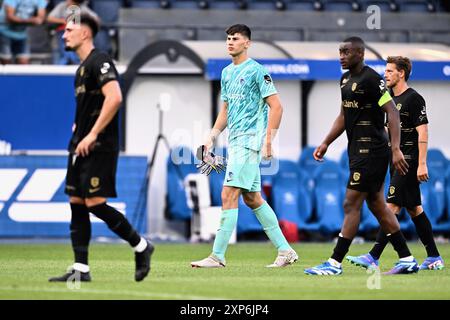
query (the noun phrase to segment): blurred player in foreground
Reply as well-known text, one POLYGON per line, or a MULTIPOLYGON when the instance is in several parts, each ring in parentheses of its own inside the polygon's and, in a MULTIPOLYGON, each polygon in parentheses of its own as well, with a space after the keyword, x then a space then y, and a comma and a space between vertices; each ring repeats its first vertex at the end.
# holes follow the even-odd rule
POLYGON ((130 244, 135 252, 135 281, 142 281, 150 271, 150 259, 154 249, 151 243, 139 235, 130 224, 124 215, 106 203, 106 197, 116 197, 115 180, 119 152, 118 139, 118 110, 122 101, 121 91, 118 80, 118 74, 113 62, 110 57, 94 48, 93 41, 99 27, 96 19, 88 15, 81 15, 79 21, 75 18, 68 21, 63 37, 67 48, 76 52, 80 59, 81 63, 76 73, 75 82, 75 90, 77 106, 73 134, 69 144, 69 156, 65 192, 69 195, 72 214, 70 227, 72 246, 75 258, 75 262, 66 274, 59 277, 49 278, 51 282, 67 281, 75 277, 81 281, 91 281, 90 270, 88 263, 88 248, 91 235, 89 211, 105 222, 112 231, 130 244))

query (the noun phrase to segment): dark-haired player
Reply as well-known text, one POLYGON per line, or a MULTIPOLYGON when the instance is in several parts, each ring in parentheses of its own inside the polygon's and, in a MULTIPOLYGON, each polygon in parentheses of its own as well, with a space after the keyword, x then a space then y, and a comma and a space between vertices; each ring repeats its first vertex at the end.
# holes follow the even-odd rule
POLYGON ((116 197, 115 178, 119 151, 118 142, 118 117, 117 112, 122 101, 121 91, 118 80, 118 74, 113 62, 110 57, 94 48, 93 41, 99 27, 95 18, 88 15, 82 15, 77 17, 73 16, 66 26, 63 37, 65 41, 66 49, 75 51, 80 58, 81 64, 77 70, 75 79, 76 113, 72 137, 69 144, 69 156, 65 191, 70 197, 70 205, 72 214, 70 227, 72 246, 75 258, 75 262, 67 273, 59 277, 49 278, 50 282, 78 279, 82 281, 91 281, 88 260, 88 248, 91 235, 89 211, 105 222, 111 230, 131 245, 135 252, 135 281, 142 281, 150 271, 150 258, 154 249, 151 243, 139 235, 121 213, 106 203, 106 197, 116 197))
MULTIPOLYGON (((409 165, 409 172, 405 175, 401 175, 398 171, 391 167, 391 179, 387 199, 388 206, 397 216, 403 206, 407 210, 415 226, 417 233, 427 252, 427 257, 420 267, 421 270, 440 270, 444 268, 444 262, 440 255, 435 243, 431 224, 421 204, 421 194, 419 184, 428 180, 427 157, 428 133, 428 121, 425 101, 421 95, 407 85, 412 66, 410 61, 407 57, 397 56, 388 57, 385 73, 387 87, 391 89, 396 106, 400 113, 401 129, 401 140, 400 147, 409 165)), ((355 264, 367 268, 373 268, 378 267, 380 257, 387 244, 388 240, 384 232, 380 229, 377 235, 375 245, 369 253, 357 257, 349 256, 346 259, 355 264)))
POLYGON ((384 188, 384 181, 387 171, 390 158, 387 134, 384 128, 385 113, 387 113, 390 125, 391 137, 392 164, 402 176, 408 172, 408 165, 400 149, 400 128, 399 113, 380 75, 364 63, 365 44, 362 39, 352 36, 339 45, 340 62, 343 69, 349 69, 342 76, 340 81, 342 102, 340 112, 326 138, 316 149, 313 154, 314 158, 318 161, 322 161, 329 145, 346 130, 347 136, 350 174, 344 202, 344 222, 332 255, 327 261, 320 265, 304 270, 307 275, 337 275, 342 273, 342 260, 348 251, 352 241, 358 230, 360 219, 360 213, 364 200, 375 216, 398 254, 399 260, 389 273, 413 273, 418 271, 419 266, 410 252, 397 220, 391 210, 387 207, 383 192, 384 188))
POLYGON ((205 144, 207 149, 212 149, 219 134, 228 126, 229 131, 228 144, 228 164, 222 194, 222 211, 220 227, 215 238, 212 253, 205 259, 191 262, 191 267, 204 268, 220 268, 226 265, 225 255, 229 240, 238 220, 238 200, 241 194, 246 205, 250 207, 278 252, 277 257, 274 262, 266 267, 285 267, 297 261, 298 255, 291 247, 282 233, 276 216, 273 210, 261 196, 261 179, 259 165, 262 157, 271 158, 272 154, 271 144, 281 121, 282 113, 282 107, 279 97, 272 80, 266 69, 256 61, 248 57, 247 51, 251 43, 251 32, 248 26, 241 24, 230 26, 226 31, 227 37, 226 43, 228 52, 232 58, 232 63, 223 69, 221 79, 221 97, 223 101, 223 106, 218 116, 214 126, 205 144))

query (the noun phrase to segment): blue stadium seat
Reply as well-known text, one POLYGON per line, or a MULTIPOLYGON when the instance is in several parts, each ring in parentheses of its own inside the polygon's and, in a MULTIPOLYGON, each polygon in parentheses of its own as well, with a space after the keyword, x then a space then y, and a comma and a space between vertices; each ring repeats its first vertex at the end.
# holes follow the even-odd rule
POLYGON ((129 0, 130 2, 130 7, 135 8, 159 8, 161 7, 161 3, 160 0, 129 0))
POLYGON ((445 189, 446 205, 446 214, 439 219, 434 225, 433 223, 433 231, 436 232, 442 232, 449 233, 450 231, 450 167, 449 167, 446 173, 446 181, 447 181, 445 189))
POLYGON ((315 196, 314 191, 315 187, 315 183, 313 175, 313 172, 311 173, 305 170, 300 168, 301 178, 300 184, 304 189, 309 197, 312 206, 312 210, 316 209, 315 208, 314 199, 315 196))
POLYGON ((309 172, 314 172, 315 169, 320 166, 321 163, 317 161, 313 158, 313 153, 316 148, 315 146, 307 146, 302 149, 298 162, 298 166, 299 164, 300 168, 305 170, 309 172))
POLYGON ((342 153, 340 158, 339 163, 342 169, 349 170, 349 161, 348 152, 346 148, 342 153))
POLYGON ((342 182, 340 168, 336 162, 330 161, 326 161, 319 166, 314 172, 315 190, 316 212, 320 231, 327 234, 337 233, 341 228, 344 216, 343 209, 342 182))
POLYGON ((248 0, 248 9, 253 10, 275 10, 275 1, 273 0, 248 0))
POLYGON ((362 10, 366 10, 368 6, 375 5, 379 7, 381 11, 386 12, 391 11, 397 11, 399 7, 397 2, 394 0, 359 0, 362 5, 362 10))
POLYGON ((445 206, 447 214, 450 215, 450 166, 447 170, 445 175, 446 179, 445 189, 446 195, 446 202, 445 206))
POLYGON ((212 9, 237 9, 238 7, 238 5, 237 0, 212 0, 214 1, 210 1, 209 6, 212 9))
POLYGON ((324 9, 327 11, 358 11, 362 8, 361 7, 360 3, 356 0, 324 0, 324 9))
MULTIPOLYGON (((242 196, 240 196, 239 199, 238 211, 237 234, 239 235, 243 233, 250 232, 256 232, 263 231, 262 227, 252 210, 245 203, 242 196)), ((262 198, 266 199, 264 194, 262 194, 262 198)))
POLYGON ((287 9, 290 10, 294 10, 313 11, 319 11, 323 9, 323 1, 319 0, 287 0, 287 9))
POLYGON ((431 0, 397 0, 399 5, 399 8, 401 12, 435 12, 436 10, 436 4, 431 0))
POLYGON ((179 220, 186 220, 191 219, 192 211, 188 206, 185 192, 184 181, 185 178, 188 174, 197 172, 194 162, 194 158, 190 149, 184 146, 180 146, 171 150, 171 153, 167 161, 167 209, 170 217, 179 220))
POLYGON ((440 173, 445 173, 448 167, 448 161, 445 156, 440 149, 432 148, 428 150, 427 155, 427 167, 435 170, 440 173))
POLYGON ((199 7, 199 1, 197 0, 171 0, 171 6, 169 7, 176 9, 198 9, 199 7))
POLYGON ((434 169, 429 168, 429 176, 430 178, 428 182, 420 184, 421 193, 422 197, 422 205, 427 215, 431 217, 430 220, 435 223, 441 218, 444 213, 445 207, 445 175, 442 175, 434 169))
POLYGON ((286 220, 294 223, 301 229, 306 227, 306 222, 310 219, 312 211, 312 205, 310 196, 305 188, 302 184, 302 173, 295 162, 286 160, 280 160, 280 171, 274 176, 273 181, 272 193, 273 197, 273 206, 279 220, 286 220))

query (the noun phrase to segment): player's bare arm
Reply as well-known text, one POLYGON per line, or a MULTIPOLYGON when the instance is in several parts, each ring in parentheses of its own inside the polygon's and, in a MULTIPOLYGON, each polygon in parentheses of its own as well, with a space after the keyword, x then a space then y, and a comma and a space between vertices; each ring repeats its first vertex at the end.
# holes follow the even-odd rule
POLYGON ((329 133, 327 135, 323 141, 314 151, 313 156, 316 161, 323 161, 323 157, 325 154, 329 145, 335 140, 343 133, 345 129, 344 114, 343 108, 341 105, 341 110, 339 114, 333 123, 329 133))
POLYGON ((417 177, 420 182, 426 182, 429 178, 427 166, 427 158, 428 136, 428 124, 423 124, 415 128, 418 133, 418 150, 419 148, 418 162, 417 177))
POLYGON ((273 155, 272 147, 272 143, 278 131, 281 121, 283 112, 283 108, 278 94, 274 94, 266 98, 265 101, 270 107, 268 118, 268 123, 266 137, 263 147, 263 157, 267 159, 271 158, 273 155))
POLYGON ((114 117, 120 107, 122 100, 122 96, 120 88, 118 81, 110 81, 102 87, 102 93, 105 97, 101 111, 99 116, 91 131, 77 146, 75 153, 82 156, 87 156, 94 146, 97 139, 98 134, 104 130, 114 117))
POLYGON ((392 162, 394 166, 399 172, 401 175, 405 175, 407 173, 409 165, 404 158, 402 151, 400 149, 400 117, 399 113, 392 99, 382 105, 382 109, 387 113, 389 126, 391 147, 392 153, 392 162))
POLYGON ((222 131, 226 128, 227 124, 227 117, 228 103, 224 101, 221 109, 217 117, 214 125, 204 145, 205 145, 207 149, 211 149, 214 145, 218 137, 222 131))

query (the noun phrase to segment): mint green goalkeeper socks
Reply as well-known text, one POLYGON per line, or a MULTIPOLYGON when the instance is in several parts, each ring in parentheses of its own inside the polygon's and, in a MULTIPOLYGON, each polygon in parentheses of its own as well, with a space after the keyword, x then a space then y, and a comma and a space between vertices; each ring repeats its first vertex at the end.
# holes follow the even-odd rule
POLYGON ((291 248, 283 234, 280 228, 276 215, 270 206, 265 201, 264 204, 257 208, 252 210, 263 227, 265 232, 278 251, 285 250, 290 250, 291 248))
POLYGON ((221 217, 220 226, 215 238, 213 248, 213 253, 215 256, 225 262, 225 254, 229 241, 234 230, 237 224, 238 214, 238 208, 233 209, 223 210, 221 217))

